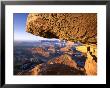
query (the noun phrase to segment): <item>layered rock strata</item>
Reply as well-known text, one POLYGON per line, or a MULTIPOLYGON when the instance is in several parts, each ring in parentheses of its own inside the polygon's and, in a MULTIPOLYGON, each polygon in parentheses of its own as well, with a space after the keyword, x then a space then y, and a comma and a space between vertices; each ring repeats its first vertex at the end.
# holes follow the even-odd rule
POLYGON ((72 59, 69 55, 65 54, 63 55, 62 55, 56 58, 52 58, 54 59, 48 61, 47 63, 43 63, 36 66, 32 70, 28 71, 25 71, 18 74, 22 75, 85 75, 86 74, 84 69, 81 69, 77 67, 77 63, 73 60, 72 59))
MULTIPOLYGON (((85 44, 86 45, 80 46, 79 45, 76 49, 81 52, 87 55, 87 59, 85 63, 84 69, 82 70, 80 69, 79 71, 78 69, 75 63, 75 62, 72 61, 67 59, 69 61, 64 61, 64 56, 60 56, 63 58, 61 59, 59 59, 57 58, 53 60, 51 60, 47 63, 42 64, 38 65, 33 69, 28 72, 22 73, 25 74, 31 74, 35 75, 44 74, 44 75, 51 74, 55 74, 53 75, 60 74, 58 75, 77 74, 94 75, 98 74, 97 73, 97 46, 96 48, 97 40, 97 14, 95 13, 30 13, 27 18, 26 27, 26 31, 34 35, 43 37, 48 38, 57 38, 61 40, 65 40, 74 42, 79 41, 85 44), (72 67, 71 68, 71 63, 74 66, 72 67), (88 45, 90 44, 95 44, 93 45, 88 45), (64 64, 65 63, 67 64, 64 64)), ((64 48, 61 50, 65 51, 69 51, 64 48)))

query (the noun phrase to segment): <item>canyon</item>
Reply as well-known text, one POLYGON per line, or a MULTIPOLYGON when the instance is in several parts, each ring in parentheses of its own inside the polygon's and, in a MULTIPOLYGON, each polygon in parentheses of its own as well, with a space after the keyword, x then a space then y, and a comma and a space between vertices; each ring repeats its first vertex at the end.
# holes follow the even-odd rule
POLYGON ((97 14, 95 13, 30 13, 27 18, 26 27, 26 32, 30 33, 36 36, 40 36, 42 37, 51 39, 52 38, 56 38, 60 40, 61 41, 65 40, 66 41, 65 46, 61 47, 59 43, 59 45, 56 49, 54 46, 49 46, 48 51, 45 51, 46 47, 42 48, 43 47, 32 48, 31 51, 32 53, 36 53, 44 57, 45 57, 44 60, 45 62, 37 64, 31 69, 16 73, 19 75, 97 75, 97 14), (57 54, 57 56, 54 55, 57 54))

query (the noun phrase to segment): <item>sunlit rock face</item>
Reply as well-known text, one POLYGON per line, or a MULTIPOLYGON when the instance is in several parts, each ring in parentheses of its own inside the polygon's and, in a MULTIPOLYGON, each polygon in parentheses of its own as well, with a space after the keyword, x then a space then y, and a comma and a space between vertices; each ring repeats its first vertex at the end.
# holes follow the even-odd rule
POLYGON ((41 37, 50 38, 55 38, 71 41, 79 41, 85 43, 96 43, 97 41, 97 37, 96 39, 97 33, 97 14, 95 13, 30 13, 27 18, 26 27, 26 31, 33 34, 34 35, 43 36, 41 37))
POLYGON ((97 60, 96 60, 97 59, 95 56, 93 57, 90 52, 90 53, 89 52, 87 53, 87 59, 85 63, 85 70, 86 70, 86 73, 87 75, 97 75, 97 60), (96 59, 95 59, 96 58, 96 59))
POLYGON ((83 45, 76 47, 76 51, 77 50, 83 53, 87 56, 83 70, 78 70, 77 65, 67 54, 66 57, 68 58, 64 59, 66 55, 63 55, 47 62, 47 63, 42 64, 38 65, 33 69, 28 72, 27 72, 23 74, 40 75, 77 75, 75 74, 84 75, 96 75, 97 73, 97 35, 97 14, 95 13, 30 13, 27 18, 26 27, 26 31, 34 35, 43 37, 48 38, 57 38, 61 40, 67 40, 68 42, 66 46, 66 47, 61 48, 60 51, 67 51, 67 53, 73 44, 72 42, 75 42, 80 41, 83 45), (91 48, 88 48, 89 47, 91 48))
POLYGON ((82 46, 77 46, 76 49, 81 52, 84 53, 88 54, 87 55, 87 57, 84 68, 85 68, 87 76, 88 75, 97 75, 97 48, 95 44, 88 45, 86 44, 82 46))

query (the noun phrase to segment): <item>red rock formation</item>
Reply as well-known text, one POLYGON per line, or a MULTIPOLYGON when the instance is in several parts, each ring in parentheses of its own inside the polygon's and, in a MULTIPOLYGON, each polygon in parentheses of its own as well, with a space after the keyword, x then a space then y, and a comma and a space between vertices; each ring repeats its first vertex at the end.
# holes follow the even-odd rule
POLYGON ((45 57, 49 57, 49 52, 47 52, 43 49, 39 47, 37 48, 33 48, 32 51, 33 53, 37 53, 45 57))
POLYGON ((85 63, 85 67, 84 67, 87 75, 97 75, 97 62, 95 61, 93 56, 91 56, 91 55, 88 51, 87 55, 87 59, 85 63))
POLYGON ((64 47, 60 49, 60 51, 65 52, 71 51, 70 50, 70 48, 66 47, 64 47))
POLYGON ((88 55, 85 56, 87 56, 86 63, 85 61, 85 66, 84 67, 87 75, 97 75, 97 46, 93 44, 89 45, 85 45, 76 47, 77 50, 88 55))
POLYGON ((85 75, 85 71, 81 69, 79 70, 77 67, 77 65, 75 61, 71 59, 71 57, 69 55, 65 54, 63 55, 62 55, 57 58, 55 58, 51 60, 46 63, 41 64, 36 66, 36 67, 31 70, 27 72, 23 72, 22 75, 85 75))
MULTIPOLYGON (((43 36, 41 37, 50 38, 58 38, 62 40, 62 39, 70 41, 79 41, 87 44, 88 43, 92 43, 96 44, 97 42, 97 14, 95 13, 32 13, 34 14, 29 14, 27 19, 26 26, 26 31, 34 35, 43 36)), ((30 71, 29 70, 29 74, 35 74, 33 75, 42 74, 46 75, 51 74, 80 74, 79 70, 77 68, 77 64, 72 60, 70 56, 66 55, 62 55, 62 56, 55 58, 52 60, 51 60, 46 63, 39 65, 35 68, 30 71), (65 58, 67 59, 64 59, 65 58)), ((83 45, 85 46, 81 46, 77 49, 80 51, 85 53, 83 54, 87 54, 87 59, 85 63, 85 68, 87 76, 88 75, 96 75, 97 73, 97 61, 96 63, 97 57, 97 52, 96 54, 97 49, 94 50, 91 46, 89 53, 88 54, 87 46, 83 45), (92 51, 92 55, 91 53, 92 51)), ((38 49, 37 52, 41 54, 43 53, 43 55, 49 57, 49 55, 48 53, 44 53, 43 51, 38 49)), ((61 50, 67 52, 69 51, 69 48, 62 48, 61 50)), ((70 45, 71 45, 71 43, 67 43, 70 45)), ((82 72, 84 72, 83 69, 82 72)))
POLYGON ((63 64, 68 66, 71 67, 77 68, 77 65, 75 61, 73 60, 72 59, 69 55, 65 54, 63 55, 62 55, 54 59, 48 61, 48 64, 53 64, 51 63, 56 64, 63 64))

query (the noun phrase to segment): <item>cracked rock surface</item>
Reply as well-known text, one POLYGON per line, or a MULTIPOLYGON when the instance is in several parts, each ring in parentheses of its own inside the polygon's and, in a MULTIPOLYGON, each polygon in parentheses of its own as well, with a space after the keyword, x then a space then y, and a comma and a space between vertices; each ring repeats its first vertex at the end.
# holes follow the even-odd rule
POLYGON ((96 43, 97 41, 97 14, 95 13, 30 13, 27 18, 26 27, 26 31, 32 34, 37 36, 37 35, 42 37, 49 38, 55 38, 71 41, 79 41, 85 43, 96 43))

